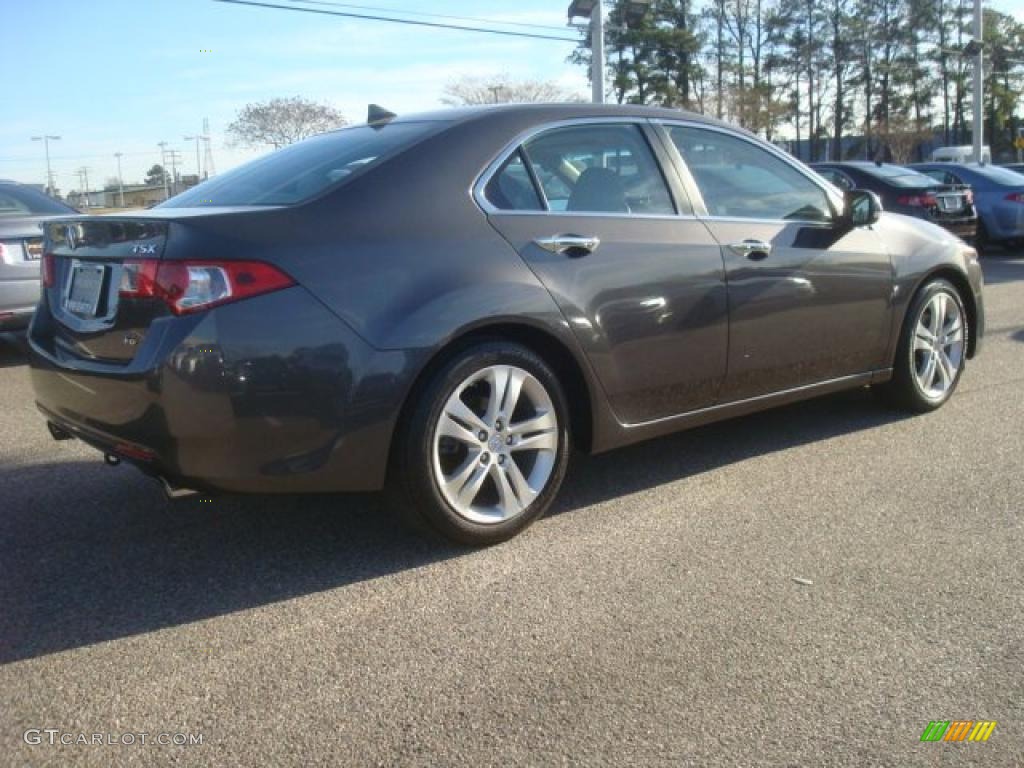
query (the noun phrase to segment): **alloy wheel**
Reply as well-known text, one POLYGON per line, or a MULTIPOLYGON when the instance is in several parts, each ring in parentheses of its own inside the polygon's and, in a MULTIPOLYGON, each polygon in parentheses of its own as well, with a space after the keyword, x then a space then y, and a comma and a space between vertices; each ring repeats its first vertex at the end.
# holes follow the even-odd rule
POLYGON ((926 302, 920 311, 915 328, 911 351, 914 376, 922 393, 931 400, 942 400, 954 385, 963 360, 965 338, 963 316, 957 300, 946 291, 938 291, 926 302))
POLYGON ((445 403, 433 433, 432 454, 434 476, 441 494, 456 513, 465 519, 478 524, 500 523, 522 514, 544 489, 554 470, 559 446, 559 424, 552 397, 538 379, 526 370, 512 365, 495 365, 476 371, 457 386, 445 403))

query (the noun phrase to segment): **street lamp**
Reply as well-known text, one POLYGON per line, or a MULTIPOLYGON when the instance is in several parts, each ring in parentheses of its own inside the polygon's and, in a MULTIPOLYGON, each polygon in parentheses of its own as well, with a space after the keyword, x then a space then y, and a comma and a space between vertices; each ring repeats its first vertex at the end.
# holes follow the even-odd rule
POLYGON ((31 141, 42 141, 44 144, 44 149, 46 158, 48 194, 52 196, 55 190, 54 180, 51 168, 48 144, 50 140, 60 140, 61 136, 50 135, 32 136, 31 141))
MULTIPOLYGON (((589 18, 591 22, 591 38, 592 60, 591 74, 592 84, 592 102, 603 103, 605 94, 604 17, 603 6, 601 0, 572 0, 568 8, 568 15, 570 24, 574 18, 589 18)), ((625 23, 628 28, 634 28, 640 25, 652 6, 653 0, 629 0, 625 5, 625 23)))
POLYGON ((604 84, 605 73, 604 60, 604 17, 602 3, 598 0, 573 0, 568 8, 568 15, 570 24, 574 18, 589 18, 591 22, 591 44, 592 56, 591 69, 592 91, 592 101, 599 104, 604 102, 605 89, 604 84))

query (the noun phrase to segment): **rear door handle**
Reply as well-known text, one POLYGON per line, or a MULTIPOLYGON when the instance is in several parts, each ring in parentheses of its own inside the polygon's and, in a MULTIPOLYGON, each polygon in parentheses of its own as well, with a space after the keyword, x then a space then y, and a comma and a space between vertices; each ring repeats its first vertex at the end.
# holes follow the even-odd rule
POLYGON ((594 252, 599 247, 601 240, 597 237, 588 237, 573 235, 558 235, 550 238, 539 238, 534 241, 538 246, 552 253, 573 256, 583 256, 594 252))
POLYGON ((752 239, 747 239, 741 242, 730 244, 728 247, 736 254, 754 260, 764 259, 771 254, 772 248, 771 244, 763 241, 752 239))

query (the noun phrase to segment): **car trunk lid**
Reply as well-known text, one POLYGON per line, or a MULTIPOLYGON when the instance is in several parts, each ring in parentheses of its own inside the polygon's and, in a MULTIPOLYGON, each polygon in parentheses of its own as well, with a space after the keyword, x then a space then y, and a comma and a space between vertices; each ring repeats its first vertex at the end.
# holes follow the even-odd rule
POLYGON ((127 363, 131 361, 151 324, 156 318, 168 314, 164 304, 154 301, 143 301, 121 297, 121 290, 133 262, 161 259, 167 242, 168 221, 142 218, 77 217, 50 221, 45 224, 46 248, 44 271, 44 291, 53 319, 53 344, 69 354, 98 362, 127 363))

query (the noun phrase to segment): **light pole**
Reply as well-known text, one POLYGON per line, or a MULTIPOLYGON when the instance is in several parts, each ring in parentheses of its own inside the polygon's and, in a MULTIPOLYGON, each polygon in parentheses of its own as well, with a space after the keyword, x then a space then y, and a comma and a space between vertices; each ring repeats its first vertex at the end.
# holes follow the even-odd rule
POLYGON ((118 151, 115 155, 117 161, 118 177, 119 197, 120 207, 125 208, 124 200, 123 183, 121 164, 121 158, 124 154, 118 151))
POLYGON ((60 140, 61 136, 50 135, 32 136, 31 141, 42 141, 44 144, 44 150, 46 159, 48 194, 52 196, 55 190, 54 180, 51 168, 50 158, 48 148, 48 144, 50 140, 60 140))
MULTIPOLYGON (((592 99, 593 103, 604 103, 605 97, 605 24, 603 4, 602 0, 572 0, 568 10, 570 24, 575 17, 589 18, 591 22, 591 40, 592 60, 591 65, 592 99)), ((626 26, 631 28, 639 24, 651 7, 653 0, 630 0, 626 3, 625 14, 626 26)))
POLYGON ((983 120, 983 12, 981 0, 974 0, 974 11, 973 40, 967 47, 968 52, 974 55, 973 86, 973 161, 979 164, 983 162, 983 132, 984 128, 983 120))

